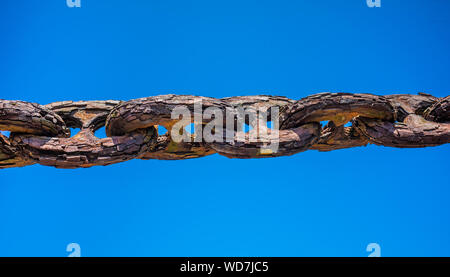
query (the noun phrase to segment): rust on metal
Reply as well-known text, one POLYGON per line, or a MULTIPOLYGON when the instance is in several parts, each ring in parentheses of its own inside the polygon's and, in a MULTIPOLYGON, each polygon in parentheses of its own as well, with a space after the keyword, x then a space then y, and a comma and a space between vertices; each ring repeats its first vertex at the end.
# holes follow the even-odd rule
POLYGON ((0 130, 11 132, 9 137, 0 134, 0 168, 20 167, 35 164, 65 168, 80 168, 101 165, 108 165, 133 159, 144 159, 177 160, 203 157, 217 153, 230 158, 258 158, 286 156, 308 150, 329 151, 372 144, 401 148, 411 148, 435 146, 450 143, 450 96, 439 98, 425 93, 384 95, 340 93, 320 93, 297 100, 292 100, 285 97, 266 95, 228 97, 220 99, 187 95, 163 95, 124 101, 111 100, 103 101, 64 101, 43 105, 22 101, 0 100, 0 130), (172 116, 178 107, 189 114, 188 120, 182 121, 180 116, 172 116), (104 126, 108 137, 99 139, 95 135, 95 131, 104 126), (191 123, 195 123, 195 132, 189 135, 183 128, 191 123), (268 127, 263 124, 272 118, 277 118, 276 126, 268 127), (245 109, 245 114, 232 114, 231 120, 227 112, 245 109), (158 134, 158 124, 168 129, 166 134, 158 134), (70 138, 70 128, 80 128, 80 132, 70 138), (214 135, 212 140, 200 135, 204 132, 214 135), (251 130, 242 130, 244 123, 250 125, 251 130), (218 121, 226 127, 210 126, 218 121), (212 109, 220 112, 203 116, 212 109), (176 140, 177 135, 182 135, 186 140, 176 140), (323 121, 329 121, 323 127, 323 121))

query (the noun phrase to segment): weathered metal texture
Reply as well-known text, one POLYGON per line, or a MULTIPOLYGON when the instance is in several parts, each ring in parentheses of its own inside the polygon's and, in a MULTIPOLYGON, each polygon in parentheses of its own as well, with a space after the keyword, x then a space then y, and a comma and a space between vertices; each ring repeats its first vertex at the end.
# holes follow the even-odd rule
MULTIPOLYGON (((275 137, 272 129, 258 125, 258 117, 251 118, 247 117, 243 121, 254 129, 246 133, 241 130, 238 126, 234 126, 236 131, 233 138, 229 141, 217 142, 211 143, 210 147, 215 150, 218 154, 231 158, 262 158, 284 156, 292 155, 304 151, 308 150, 317 139, 320 133, 320 124, 314 123, 295 128, 288 130, 279 130, 275 137), (275 144, 278 151, 272 151, 275 144)), ((277 106, 278 110, 287 105, 292 105, 295 101, 282 96, 259 95, 255 96, 242 96, 223 98, 221 100, 225 101, 229 107, 235 108, 242 107, 251 111, 260 113, 265 115, 265 119, 270 121, 273 112, 273 108, 277 106)), ((223 136, 226 137, 225 130, 223 136)))
POLYGON ((151 159, 166 160, 176 160, 196 158, 202 157, 214 154, 217 152, 212 149, 205 143, 201 142, 181 142, 177 143, 171 139, 170 135, 160 135, 157 139, 156 145, 150 150, 145 153, 140 159, 147 160, 151 159))
POLYGON ((92 128, 94 131, 104 126, 108 115, 112 109, 121 103, 121 101, 109 100, 107 101, 77 101, 79 102, 69 101, 55 102, 44 106, 59 115, 65 122, 68 127, 81 129, 92 128))
MULTIPOLYGON (((38 135, 43 134, 61 137, 66 137, 70 135, 70 131, 65 124, 62 118, 50 110, 38 104, 21 101, 3 100, 0 99, 0 130, 20 133, 33 134, 38 135)), ((35 163, 15 147, 6 136, 1 135, 0 140, 0 168, 19 167, 35 163)))
POLYGON ((69 138, 44 137, 40 136, 24 135, 17 135, 12 137, 12 141, 17 145, 20 150, 41 165, 52 166, 59 168, 69 168, 90 167, 96 165, 108 165, 137 158, 149 151, 156 140, 156 132, 152 129, 143 129, 134 131, 126 135, 118 137, 110 137, 102 139, 97 139, 89 129, 85 129, 79 132, 76 136, 69 138))
POLYGON ((360 132, 368 138, 370 142, 379 145, 403 148, 413 148, 442 145, 450 142, 450 123, 439 123, 427 121, 420 115, 411 114, 406 117, 404 121, 395 123, 391 122, 376 120, 360 117, 353 119, 353 124, 357 129, 360 132))
POLYGON ((424 117, 428 120, 439 122, 449 122, 450 120, 450 96, 441 99, 425 110, 424 115, 424 117))
MULTIPOLYGON (((118 123, 124 125, 135 124, 134 128, 138 127, 154 125, 164 125, 168 130, 168 134, 159 136, 157 145, 153 151, 145 154, 141 159, 150 159, 173 160, 196 158, 205 156, 217 153, 222 154, 218 149, 219 145, 214 146, 210 144, 202 142, 193 142, 194 135, 191 142, 176 142, 171 139, 171 128, 176 122, 171 117, 171 112, 175 106, 184 105, 192 112, 192 122, 194 122, 194 102, 202 100, 202 112, 209 107, 217 107, 221 109, 241 107, 246 108, 252 108, 256 110, 267 110, 267 116, 270 117, 271 107, 286 105, 295 102, 285 97, 264 95, 248 96, 242 96, 223 98, 218 100, 210 98, 190 96, 185 96, 165 95, 167 96, 152 97, 143 99, 133 100, 122 105, 126 107, 125 111, 126 113, 128 108, 137 109, 136 114, 141 114, 143 110, 152 117, 149 122, 135 123, 118 123), (136 101, 141 103, 136 105, 136 101), (154 116, 157 112, 158 116, 154 116)), ((109 121, 108 126, 115 124, 114 121, 109 121)), ((201 128, 201 126, 195 126, 195 128, 201 128)), ((208 122, 203 119, 204 123, 208 122)), ((118 117, 123 119, 123 116, 118 117)))
POLYGON ((256 128, 247 133, 241 132, 237 132, 232 142, 217 142, 211 143, 211 146, 217 153, 230 158, 262 158, 283 156, 287 156, 308 150, 318 138, 320 133, 320 124, 316 123, 309 123, 296 128, 285 130, 279 130, 277 136, 271 136, 272 130, 269 129, 265 134, 256 133, 256 128), (271 148, 276 145, 277 150, 275 151, 271 148), (245 139, 238 139, 239 136, 245 139))
MULTIPOLYGON (((151 159, 174 160, 201 157, 215 153, 207 145, 201 142, 176 142, 171 138, 172 126, 180 120, 172 119, 172 111, 178 107, 183 107, 189 111, 191 115, 191 123, 193 123, 195 118, 199 116, 202 118, 203 113, 207 108, 214 107, 224 110, 227 104, 222 101, 213 98, 184 95, 176 95, 170 94, 127 101, 115 107, 111 112, 106 123, 106 133, 108 136, 115 135, 120 135, 135 130, 160 125, 164 126, 167 130, 167 135, 159 136, 157 140, 157 145, 150 151, 141 157, 144 159, 151 159), (201 107, 200 114, 196 114, 195 105, 197 104, 201 103, 201 107)), ((203 124, 208 121, 203 119, 203 124)))
POLYGON ((153 128, 136 130, 119 137, 110 137, 102 139, 95 137, 94 132, 99 128, 104 126, 107 116, 112 109, 121 102, 115 101, 89 101, 91 102, 82 101, 78 102, 66 101, 47 105, 46 107, 57 113, 66 121, 68 126, 81 129, 79 133, 74 136, 69 138, 65 138, 18 134, 11 134, 11 141, 20 151, 32 160, 42 165, 64 168, 90 167, 96 165, 107 165, 132 159, 139 157, 148 151, 155 143, 157 136, 156 132, 153 128))
POLYGON ((0 168, 21 167, 34 164, 35 162, 20 155, 17 154, 19 154, 19 150, 14 146, 11 143, 7 137, 1 134, 0 135, 0 168))
MULTIPOLYGON (((249 108, 260 112, 264 112, 267 114, 267 118, 270 119, 273 106, 279 108, 295 103, 295 101, 281 96, 259 95, 254 96, 241 96, 222 98, 221 100, 225 102, 229 107, 235 108, 240 107, 248 109, 249 108)), ((245 121, 248 123, 248 120, 245 121)))
POLYGON ((440 99, 424 93, 417 95, 401 94, 381 96, 369 94, 321 93, 295 101, 284 97, 265 95, 230 97, 221 99, 184 95, 164 95, 125 101, 68 101, 52 103, 45 106, 21 101, 0 100, 0 130, 12 131, 9 138, 0 134, 0 168, 17 167, 35 163, 64 168, 74 168, 107 165, 132 159, 152 159, 175 160, 201 157, 217 153, 232 158, 255 158, 285 156, 308 150, 328 151, 371 144, 402 148, 435 146, 450 142, 449 96, 440 99), (196 123, 196 130, 204 131, 213 118, 202 115, 211 106, 223 112, 225 128, 212 131, 223 139, 210 141, 195 134, 184 136, 191 139, 186 142, 175 142, 172 136, 173 125, 196 123), (254 128, 245 134, 233 114, 231 127, 227 125, 227 110, 244 107, 249 113, 262 113, 266 120, 277 114, 280 120, 280 130, 273 130, 261 125, 260 117, 250 117, 243 120, 254 128), (191 116, 191 120, 180 122, 180 118, 172 118, 173 112, 178 106, 191 116), (103 126, 106 130, 108 138, 100 139, 95 136, 95 131, 103 126), (166 126, 168 133, 157 135, 156 125, 166 126), (80 132, 73 137, 68 137, 70 133, 67 127, 80 128, 80 132), (195 109, 200 101, 202 109, 195 109), (322 121, 329 122, 321 128, 322 121), (231 128, 233 132, 231 138, 228 132, 231 128), (352 126, 343 126, 350 121, 352 126))
POLYGON ((283 107, 280 113, 280 129, 287 129, 298 126, 304 123, 326 121, 331 121, 337 126, 343 125, 348 122, 353 118, 357 116, 365 116, 370 118, 374 118, 386 120, 394 120, 394 109, 390 103, 385 97, 376 95, 366 94, 334 93, 319 93, 299 100, 292 105, 288 105, 283 107))
POLYGON ((71 133, 67 128, 65 123, 62 118, 50 110, 38 104, 20 101, 0 100, 0 130, 22 133, 35 134, 43 134, 66 137, 71 133))
POLYGON ((223 109, 227 106, 223 101, 213 98, 185 95, 176 95, 170 94, 132 100, 125 102, 119 105, 112 110, 106 122, 106 133, 108 136, 115 135, 122 135, 126 133, 137 129, 160 125, 164 126, 170 133, 173 126, 178 120, 171 117, 173 110, 178 107, 183 107, 189 110, 191 114, 191 122, 194 122, 194 116, 201 116, 204 114, 195 114, 194 106, 196 102, 202 104, 202 113, 208 108, 213 107, 223 109))
POLYGON ((421 93, 418 95, 400 94, 396 94, 384 96, 391 104, 394 108, 397 114, 397 120, 402 121, 406 116, 410 114, 414 114, 423 115, 425 110, 433 105, 439 101, 439 98, 427 94, 421 93))
POLYGON ((353 125, 359 133, 367 137, 371 143, 384 146, 404 148, 412 148, 434 146, 441 145, 450 142, 450 123, 440 123, 426 120, 423 116, 435 120, 446 120, 446 107, 448 107, 448 97, 441 99, 426 94, 412 95, 392 95, 386 96, 396 111, 396 118, 400 121, 392 122, 359 116, 352 119, 353 125))
POLYGON ((255 95, 251 96, 237 96, 231 97, 221 98, 221 100, 226 102, 229 106, 238 106, 249 107, 249 106, 257 108, 267 108, 276 106, 280 107, 295 103, 296 101, 283 96, 261 95, 255 95))
POLYGON ((331 121, 322 128, 320 137, 316 143, 310 147, 311 150, 318 150, 322 152, 355 147, 365 146, 369 143, 369 139, 365 136, 359 133, 353 126, 348 127, 342 126, 337 126, 331 121))

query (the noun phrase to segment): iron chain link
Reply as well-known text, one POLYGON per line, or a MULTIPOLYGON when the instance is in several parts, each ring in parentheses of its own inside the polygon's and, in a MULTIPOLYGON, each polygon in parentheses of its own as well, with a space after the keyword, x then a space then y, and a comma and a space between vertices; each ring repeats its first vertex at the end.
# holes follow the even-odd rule
POLYGON ((0 134, 0 168, 20 167, 35 164, 65 168, 77 168, 111 164, 134 159, 150 159, 175 160, 201 157, 217 153, 232 158, 255 158, 285 156, 308 150, 328 151, 373 144, 391 147, 410 148, 442 145, 450 142, 450 97, 439 98, 423 93, 417 95, 403 94, 380 96, 369 94, 331 93, 320 93, 295 101, 284 97, 264 95, 232 97, 219 99, 186 95, 163 95, 126 101, 67 101, 41 105, 22 101, 0 100, 0 130, 11 132, 9 137, 0 134), (245 117, 245 122, 255 128, 246 134, 233 124, 233 129, 236 133, 229 140, 228 129, 213 129, 214 135, 224 139, 209 142, 203 138, 197 139, 190 133, 188 142, 174 140, 172 129, 181 123, 181 119, 173 116, 174 110, 183 106, 191 115, 190 120, 184 124, 196 123, 195 128, 206 129, 209 122, 218 119, 217 114, 211 117, 202 116, 212 108, 220 111, 225 115, 228 109, 242 108, 254 113, 264 111, 265 120, 275 115, 280 119, 276 137, 272 136, 275 131, 260 125, 257 121, 245 117), (100 139, 95 136, 95 131, 104 126, 108 137, 100 139), (165 134, 158 134, 157 125, 163 126, 169 131, 165 134), (69 128, 80 128, 80 132, 71 138, 69 128), (277 147, 276 151, 268 150, 263 146, 275 143, 277 147), (201 103, 201 110, 196 109, 197 103, 201 103), (243 140, 236 139, 236 135, 242 135, 243 140), (259 134, 264 127, 267 132, 259 134), (249 133, 256 135, 251 139, 249 133), (323 121, 329 121, 322 127, 323 121))

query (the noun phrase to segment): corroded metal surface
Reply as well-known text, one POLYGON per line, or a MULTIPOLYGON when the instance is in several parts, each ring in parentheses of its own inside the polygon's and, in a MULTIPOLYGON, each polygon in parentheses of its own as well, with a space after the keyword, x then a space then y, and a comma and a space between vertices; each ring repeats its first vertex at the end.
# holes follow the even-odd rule
POLYGON ((312 122, 331 121, 337 126, 342 125, 349 121, 356 116, 363 116, 385 120, 394 120, 395 115, 393 106, 385 97, 376 95, 366 94, 334 93, 320 93, 299 100, 293 104, 284 106, 280 114, 281 128, 286 129, 306 123, 312 122))
POLYGON ((219 99, 187 95, 163 95, 124 101, 109 100, 105 101, 65 101, 42 105, 22 101, 0 100, 0 130, 12 132, 8 138, 0 133, 0 168, 18 167, 38 163, 42 165, 64 168, 76 168, 111 164, 134 159, 149 159, 176 160, 202 157, 217 153, 230 158, 256 158, 286 156, 309 150, 329 151, 372 144, 403 148, 426 147, 450 143, 450 97, 439 98, 422 93, 418 95, 400 94, 381 96, 369 94, 334 93, 320 93, 296 101, 285 97, 265 95, 231 97, 219 99), (274 116, 279 119, 279 128, 269 128, 261 123, 261 119, 270 120, 274 116), (227 111, 245 108, 242 122, 238 121, 235 113, 229 121, 227 111), (172 113, 179 108, 188 113, 188 120, 183 121, 172 113), (100 139, 95 136, 95 131, 104 126, 108 137, 100 139), (191 123, 195 123, 195 132, 190 135, 182 129, 191 123), (207 139, 200 135, 206 130, 212 133, 218 140, 207 139), (167 130, 167 134, 158 134, 156 125, 163 125, 167 130), (80 128, 80 132, 71 138, 69 128, 80 128), (219 120, 225 128, 211 127, 210 123, 219 120), (243 122, 252 126, 254 130, 246 131, 242 130, 243 122), (212 108, 221 113, 205 116, 212 108), (179 131, 186 140, 176 140, 179 131), (175 126, 184 127, 174 132, 175 126), (262 117, 252 117, 259 112, 262 117), (322 121, 329 121, 322 127, 322 121))

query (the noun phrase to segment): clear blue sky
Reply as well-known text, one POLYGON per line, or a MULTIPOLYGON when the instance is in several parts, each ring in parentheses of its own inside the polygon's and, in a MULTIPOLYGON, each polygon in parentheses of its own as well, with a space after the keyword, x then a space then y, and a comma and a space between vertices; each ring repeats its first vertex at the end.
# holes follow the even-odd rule
MULTIPOLYGON (((311 151, 288 157, 254 160, 233 160, 217 155, 185 161, 135 160, 106 167, 71 170, 63 170, 36 165, 0 171, 0 256, 67 256, 66 245, 72 242, 80 244, 83 256, 367 256, 366 247, 371 241, 379 244, 383 256, 450 256, 450 194, 449 163, 450 145, 423 149, 400 149, 372 146, 323 153, 311 151)), ((261 94, 283 95, 295 99, 323 91, 384 94, 427 92, 440 97, 448 95, 450 90, 450 1, 382 0, 382 8, 367 8, 365 0, 265 1, 195 1, 82 0, 82 8, 67 8, 64 0, 41 1, 35 0, 23 1, 7 0, 0 3, 0 98, 26 100, 43 104, 64 100, 130 99, 168 93, 189 94, 216 97, 261 94)))

